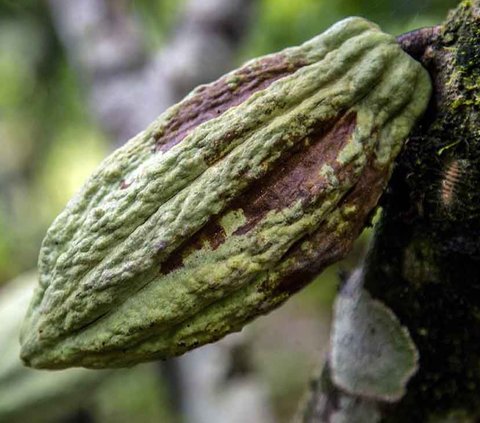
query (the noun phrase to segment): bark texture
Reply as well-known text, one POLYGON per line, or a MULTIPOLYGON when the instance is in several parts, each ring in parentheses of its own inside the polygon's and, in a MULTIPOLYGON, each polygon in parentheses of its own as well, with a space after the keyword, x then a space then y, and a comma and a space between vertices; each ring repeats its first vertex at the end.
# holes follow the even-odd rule
POLYGON ((409 34, 398 38, 405 50, 421 61, 431 74, 434 84, 434 95, 427 113, 407 142, 382 201, 383 213, 368 257, 364 265, 362 279, 364 289, 393 312, 403 326, 407 328, 419 355, 418 369, 406 386, 406 393, 398 400, 390 401, 361 392, 347 392, 336 384, 332 368, 332 352, 320 379, 313 383, 310 397, 300 419, 305 422, 347 421, 352 422, 477 422, 480 417, 480 194, 480 126, 480 4, 479 0, 462 2, 441 27, 409 34))

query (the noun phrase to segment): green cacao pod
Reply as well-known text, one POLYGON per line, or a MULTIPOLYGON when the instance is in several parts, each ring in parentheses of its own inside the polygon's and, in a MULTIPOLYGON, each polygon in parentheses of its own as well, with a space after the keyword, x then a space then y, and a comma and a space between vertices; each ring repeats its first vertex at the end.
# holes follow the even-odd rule
POLYGON ((152 125, 107 158, 49 229, 39 257, 40 282, 27 316, 22 338, 22 357, 26 364, 36 367, 59 368, 70 366, 102 367, 121 366, 177 355, 237 330, 254 317, 273 309, 312 279, 327 265, 343 257, 363 228, 390 175, 393 162, 411 128, 428 104, 431 87, 427 72, 401 49, 393 37, 381 32, 376 25, 359 18, 349 18, 302 45, 252 61, 212 83, 196 89, 182 101, 165 112, 152 125))
POLYGON ((16 423, 35 422, 54 422, 68 414, 77 410, 82 400, 87 400, 89 394, 95 393, 95 388, 111 375, 113 371, 97 371, 82 369, 70 369, 58 372, 49 372, 36 370, 25 367, 19 357, 20 347, 18 340, 23 318, 26 311, 37 281, 36 273, 32 272, 20 276, 0 288, 0 414, 0 422, 16 423))

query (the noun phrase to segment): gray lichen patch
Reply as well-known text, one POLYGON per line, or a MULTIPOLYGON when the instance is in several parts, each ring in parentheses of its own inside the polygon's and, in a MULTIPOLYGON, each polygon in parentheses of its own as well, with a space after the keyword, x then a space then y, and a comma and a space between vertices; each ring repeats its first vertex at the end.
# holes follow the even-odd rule
POLYGON ((338 297, 335 304, 331 339, 330 364, 332 381, 339 389, 356 396, 389 402, 396 402, 404 395, 407 383, 417 370, 418 364, 418 352, 406 328, 402 326, 391 310, 384 304, 372 298, 362 286, 363 275, 358 269, 349 279, 338 297))

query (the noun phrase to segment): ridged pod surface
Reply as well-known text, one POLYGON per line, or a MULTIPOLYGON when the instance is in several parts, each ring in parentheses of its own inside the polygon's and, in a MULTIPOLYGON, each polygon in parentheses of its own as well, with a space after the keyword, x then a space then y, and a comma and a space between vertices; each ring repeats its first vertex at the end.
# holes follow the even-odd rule
POLYGON ((11 423, 23 423, 28 422, 43 423, 59 421, 65 421, 65 417, 77 411, 79 406, 79 399, 86 400, 104 380, 110 377, 112 371, 97 371, 82 369, 70 369, 58 372, 52 372, 38 371, 25 367, 19 357, 20 349, 18 339, 23 317, 22 313, 26 311, 36 283, 37 275, 33 272, 20 275, 13 280, 0 286, 0 412, 0 422, 11 423))
POLYGON ((39 260, 39 284, 27 315, 22 338, 22 357, 27 365, 42 368, 127 366, 138 362, 174 356, 242 328, 249 321, 279 305, 331 263, 343 257, 361 231, 384 188, 406 136, 427 105, 431 87, 427 71, 402 51, 393 37, 381 32, 377 26, 361 18, 348 18, 300 46, 254 60, 210 84, 198 87, 181 102, 167 110, 149 127, 107 158, 53 223, 43 243, 39 260))

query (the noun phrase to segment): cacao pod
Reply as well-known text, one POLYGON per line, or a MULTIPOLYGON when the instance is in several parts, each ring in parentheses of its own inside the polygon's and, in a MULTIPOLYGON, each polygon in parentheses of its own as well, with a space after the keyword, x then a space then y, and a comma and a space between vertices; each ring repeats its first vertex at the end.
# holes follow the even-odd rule
POLYGON ((245 323, 279 305, 327 266, 345 255, 364 226, 389 177, 394 160, 410 130, 428 103, 431 87, 427 72, 401 49, 393 37, 380 31, 376 25, 360 18, 348 18, 300 46, 254 60, 210 84, 198 87, 181 102, 167 110, 149 127, 107 158, 51 226, 43 243, 39 260, 40 282, 28 312, 22 338, 22 359, 30 366, 52 368, 72 366, 101 367, 124 366, 143 361, 174 356, 240 329, 245 323))
POLYGON ((111 375, 112 371, 97 371, 82 369, 70 369, 58 372, 50 372, 34 370, 25 367, 19 357, 20 347, 18 339, 23 318, 27 308, 37 281, 36 272, 21 275, 0 288, 0 356, 0 422, 16 423, 35 422, 49 422, 56 421, 69 413, 78 409, 79 403, 79 398, 86 399, 88 394, 94 392, 96 387, 111 375))

